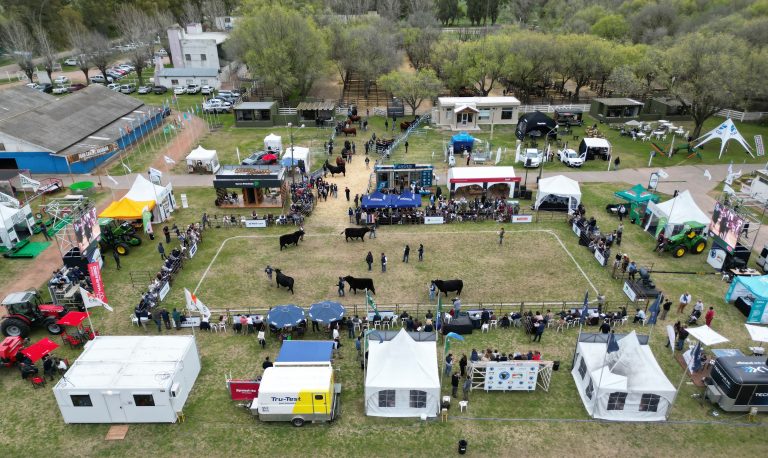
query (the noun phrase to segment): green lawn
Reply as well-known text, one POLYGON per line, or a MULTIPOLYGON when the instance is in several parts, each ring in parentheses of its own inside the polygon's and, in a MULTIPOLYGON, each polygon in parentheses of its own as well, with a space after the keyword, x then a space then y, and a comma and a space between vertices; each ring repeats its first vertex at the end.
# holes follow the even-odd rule
MULTIPOLYGON (((125 441, 104 442, 108 425, 64 425, 49 389, 34 390, 12 370, 0 370, 0 401, 4 407, 0 427, 5 438, 25 438, 21 441, 3 441, 7 456, 49 454, 52 439, 61 450, 77 450, 80 455, 136 456, 150 449, 157 456, 176 456, 194 446, 195 454, 217 456, 253 453, 292 456, 343 454, 373 456, 430 456, 453 453, 458 438, 469 439, 471 455, 484 456, 526 453, 544 456, 560 455, 565 450, 589 450, 596 456, 614 455, 618 444, 640 456, 725 456, 737 447, 744 453, 764 452, 765 418, 755 427, 742 427, 743 416, 722 413, 717 419, 710 415, 712 407, 691 396, 702 390, 684 382, 670 419, 682 422, 665 424, 569 423, 554 420, 587 420, 569 371, 578 329, 545 333, 542 344, 532 344, 519 328, 468 336, 465 343, 453 343, 452 352, 469 354, 472 348, 496 348, 502 351, 541 350, 545 359, 562 361, 561 371, 555 373, 549 393, 472 393, 467 414, 451 410, 451 421, 425 423, 412 419, 380 419, 364 417, 362 377, 352 344, 345 336, 340 358, 333 363, 343 387, 343 416, 333 425, 309 425, 300 430, 283 423, 261 423, 229 400, 224 387, 224 376, 251 377, 259 374, 262 358, 277 355, 278 343, 269 341, 266 351, 259 348, 254 338, 230 334, 197 334, 203 368, 185 408, 186 422, 178 425, 132 425, 125 441)), ((234 236, 257 236, 230 240, 223 247, 196 295, 212 309, 249 307, 259 309, 285 302, 308 306, 311 302, 336 298, 334 280, 338 275, 368 275, 362 258, 368 250, 386 252, 390 258, 389 273, 371 272, 377 289, 376 302, 382 310, 399 306, 423 316, 427 294, 427 280, 438 277, 464 278, 465 307, 472 303, 516 303, 534 301, 581 301, 588 284, 554 237, 558 237, 597 287, 615 307, 626 302, 619 280, 611 280, 609 270, 601 268, 561 219, 529 225, 507 225, 507 245, 500 249, 496 241, 496 223, 381 227, 378 239, 345 243, 336 226, 344 221, 316 221, 309 218, 305 241, 280 253, 276 237, 295 228, 206 230, 199 252, 179 274, 164 307, 183 307, 182 288, 194 289, 224 241, 234 236), (296 278, 296 295, 269 286, 262 271, 268 262, 296 278), (403 244, 426 244, 426 262, 400 263, 403 244)), ((95 309, 94 322, 104 335, 142 334, 128 319, 146 283, 129 279, 152 275, 160 262, 155 242, 146 242, 124 259, 119 272, 109 257, 103 273, 113 313, 95 309)), ((685 289, 718 309, 713 328, 733 340, 725 346, 745 350, 749 342, 743 326, 744 317, 722 299, 727 287, 716 275, 653 275, 660 288, 675 298, 685 289)), ((642 265, 653 265, 656 270, 710 271, 703 257, 689 256, 679 259, 652 254, 653 237, 628 224, 621 249, 642 265)), ((585 206, 605 230, 618 224, 602 210, 620 184, 585 184, 583 188, 585 206)), ((188 195, 190 208, 177 210, 172 221, 180 225, 199 220, 202 211, 221 214, 212 206, 213 189, 175 189, 188 195)), ((626 325, 621 331, 653 332, 651 344, 659 363, 675 386, 683 372, 664 347, 665 330, 626 325)), ((340 298, 348 307, 362 307, 363 296, 340 298)), ((57 352, 74 359, 78 352, 63 348, 57 352)), ((325 335, 311 335, 307 338, 324 339, 325 335)), ((33 341, 45 335, 37 331, 33 341)), ((673 313, 669 322, 681 318, 673 313)))

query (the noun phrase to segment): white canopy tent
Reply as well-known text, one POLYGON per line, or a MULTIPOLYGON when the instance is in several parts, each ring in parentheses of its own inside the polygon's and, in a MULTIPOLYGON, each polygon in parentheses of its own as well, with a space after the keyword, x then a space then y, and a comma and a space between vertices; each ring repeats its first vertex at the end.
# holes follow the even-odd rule
POLYGON ((750 335, 751 340, 758 342, 768 342, 768 327, 757 326, 755 325, 745 324, 745 328, 746 327, 750 335))
POLYGON ((293 166, 298 166, 298 162, 302 160, 304 161, 306 170, 310 170, 309 153, 310 153, 309 148, 295 146, 286 148, 282 156, 281 164, 285 167, 292 167, 292 159, 293 161, 293 166))
POLYGON ((720 139, 721 143, 719 158, 721 157, 726 148, 728 141, 732 139, 740 143, 750 156, 754 157, 750 146, 739 132, 732 120, 728 118, 716 128, 705 134, 695 141, 697 148, 706 143, 713 140, 720 139))
POLYGON ((666 236, 674 235, 678 230, 678 227, 690 221, 694 221, 706 225, 709 223, 710 219, 696 204, 689 191, 685 190, 672 199, 662 203, 649 202, 646 211, 652 215, 647 220, 645 228, 646 232, 654 222, 659 223, 663 217, 666 219, 666 236))
POLYGON ((448 174, 448 185, 450 191, 455 191, 462 187, 475 185, 486 189, 496 184, 505 183, 509 185, 509 197, 513 195, 515 186, 514 183, 521 180, 515 176, 514 166, 492 166, 490 167, 454 167, 449 169, 448 174))
POLYGON ((539 179, 538 189, 534 209, 538 209, 541 204, 551 196, 561 197, 568 200, 568 207, 569 211, 577 208, 580 202, 581 196, 580 186, 577 181, 561 175, 539 179))
POLYGON ((618 340, 618 350, 609 354, 606 342, 578 342, 572 374, 584 406, 592 417, 608 420, 633 421, 663 421, 674 399, 676 391, 658 364, 648 345, 641 345, 634 331, 618 340))
POLYGON ((706 325, 704 325, 694 328, 688 328, 687 330, 691 336, 695 338, 700 341, 704 345, 709 346, 716 345, 722 343, 728 342, 730 340, 716 332, 706 325))
POLYGON ((365 384, 365 407, 367 415, 385 417, 419 417, 424 414, 430 417, 436 417, 440 403, 440 381, 438 371, 436 341, 415 342, 403 328, 392 340, 381 342, 375 340, 369 341, 369 354, 365 384))
POLYGON ((196 149, 192 150, 186 158, 189 173, 200 172, 205 171, 214 174, 219 170, 220 166, 216 150, 208 150, 199 145, 196 149))
POLYGON ((27 232, 30 236, 33 232, 32 227, 35 223, 31 210, 28 204, 18 208, 14 208, 10 206, 0 203, 0 245, 10 249, 22 239, 17 231, 27 232))
POLYGON ((152 223, 159 223, 168 219, 177 206, 172 192, 173 188, 171 183, 165 186, 156 185, 152 183, 142 175, 138 175, 130 190, 124 197, 134 201, 153 201, 156 203, 155 207, 152 211, 152 223))
POLYGON ((283 150, 282 145, 282 140, 281 136, 276 135, 271 133, 264 138, 264 150, 270 150, 275 153, 278 154, 283 150))

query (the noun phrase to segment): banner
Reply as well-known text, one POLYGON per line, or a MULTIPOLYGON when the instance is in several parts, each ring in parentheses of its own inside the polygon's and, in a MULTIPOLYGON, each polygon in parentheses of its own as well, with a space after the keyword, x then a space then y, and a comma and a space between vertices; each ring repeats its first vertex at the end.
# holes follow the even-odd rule
POLYGON ((601 250, 596 249, 594 253, 594 256, 601 266, 606 266, 606 260, 604 256, 600 251, 601 250))
POLYGON ((183 194, 180 194, 182 204, 182 208, 188 208, 188 199, 186 194, 182 193, 183 194))
POLYGON ((756 154, 758 157, 766 155, 765 154, 764 145, 762 135, 755 135, 754 137, 756 148, 756 154))
POLYGON ((634 303, 637 299, 637 295, 635 291, 633 290, 628 281, 625 281, 624 285, 623 286, 623 291, 628 298, 634 303))
POLYGON ((532 223, 533 221, 533 216, 531 215, 513 215, 511 221, 513 223, 532 223))
POLYGON ((40 182, 32 179, 22 174, 19 174, 20 182, 23 188, 26 189, 31 189, 36 192, 40 186, 41 184, 40 182))
POLYGON ((713 212, 712 218, 707 230, 724 244, 728 252, 732 252, 736 246, 744 225, 744 219, 735 211, 729 207, 718 202, 716 202, 713 212))
POLYGON ((534 391, 536 386, 540 361, 513 361, 511 362, 489 362, 486 367, 485 385, 484 388, 487 391, 534 391))
POLYGON ((198 248, 196 243, 189 248, 188 254, 190 259, 194 257, 196 253, 198 248))
POLYGON ((142 213, 142 220, 144 228, 144 233, 150 233, 152 228, 151 223, 152 214, 149 210, 144 210, 142 213))
POLYGON ((434 217, 424 217, 424 224, 444 224, 444 217, 436 217, 432 216, 434 217))
POLYGON ((572 230, 579 238, 581 235, 581 230, 580 228, 576 223, 572 224, 572 230))
POLYGON ((105 292, 104 285, 100 270, 99 264, 96 262, 91 262, 87 264, 88 269, 88 273, 93 287, 93 293, 96 297, 100 301, 106 304, 108 301, 105 292))
POLYGON ((670 349, 674 354, 675 348, 675 341, 676 337, 674 327, 671 325, 667 325, 666 327, 669 344, 670 349))
POLYGON ((260 385, 260 382, 252 380, 229 380, 227 381, 230 391, 231 399, 235 401, 252 400, 258 397, 258 393, 260 385))
POLYGON ((80 292, 85 308, 87 309, 95 307, 102 307, 111 312, 113 311, 113 308, 101 300, 92 293, 90 293, 86 290, 80 286, 80 292))
POLYGON ((187 309, 191 312, 199 312, 206 321, 211 315, 210 311, 195 295, 185 288, 184 291, 186 302, 187 309))
POLYGON ((159 299, 161 302, 165 298, 170 290, 170 284, 169 282, 165 282, 162 287, 158 293, 159 299))
POLYGON ((267 226, 267 220, 245 220, 245 227, 248 228, 266 228, 267 226))

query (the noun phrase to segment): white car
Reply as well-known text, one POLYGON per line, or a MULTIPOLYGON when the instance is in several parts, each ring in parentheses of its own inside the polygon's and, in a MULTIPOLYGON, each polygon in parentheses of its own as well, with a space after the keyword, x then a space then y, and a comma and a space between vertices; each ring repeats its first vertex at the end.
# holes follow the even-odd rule
POLYGON ((111 90, 116 92, 120 92, 121 85, 116 83, 112 83, 107 85, 107 88, 111 90))
POLYGON ((70 79, 66 76, 62 75, 57 77, 53 80, 54 84, 60 84, 58 85, 66 84, 70 83, 70 79))
POLYGON ((566 148, 566 149, 558 151, 559 157, 561 162, 570 167, 581 167, 584 163, 586 156, 586 154, 579 155, 575 150, 566 148))
POLYGON ((72 57, 68 58, 64 61, 64 63, 65 65, 70 66, 77 66, 78 64, 78 62, 76 58, 72 57))
POLYGON ((214 91, 213 87, 212 87, 208 85, 205 85, 201 87, 200 92, 203 95, 212 95, 214 91))
POLYGON ((93 83, 102 83, 102 84, 106 82, 112 83, 114 81, 113 77, 109 76, 107 76, 107 80, 105 80, 104 76, 100 74, 90 77, 90 81, 93 83))
POLYGON ((189 94, 196 94, 200 92, 201 88, 199 85, 195 84, 189 84, 186 88, 186 93, 189 94))
POLYGON ((186 88, 183 86, 176 86, 175 88, 174 86, 173 93, 176 95, 181 95, 186 94, 186 88))
POLYGON ((69 91, 68 87, 64 86, 58 86, 54 88, 53 87, 52 93, 55 94, 65 94, 69 93, 69 91))
POLYGON ((524 152, 521 157, 521 161, 523 162, 523 166, 527 168, 538 168, 543 161, 543 153, 535 148, 526 148, 524 152))
POLYGON ((203 111, 206 113, 221 113, 230 112, 232 108, 231 103, 224 101, 220 99, 213 99, 206 101, 203 105, 203 111))

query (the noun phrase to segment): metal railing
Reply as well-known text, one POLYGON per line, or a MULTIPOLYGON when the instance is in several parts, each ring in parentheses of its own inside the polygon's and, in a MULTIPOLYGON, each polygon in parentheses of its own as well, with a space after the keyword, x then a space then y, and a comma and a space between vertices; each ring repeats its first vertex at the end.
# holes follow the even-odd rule
POLYGON ((715 116, 737 120, 742 122, 747 121, 756 121, 768 116, 768 112, 751 112, 741 111, 729 109, 723 109, 716 113, 715 116))

